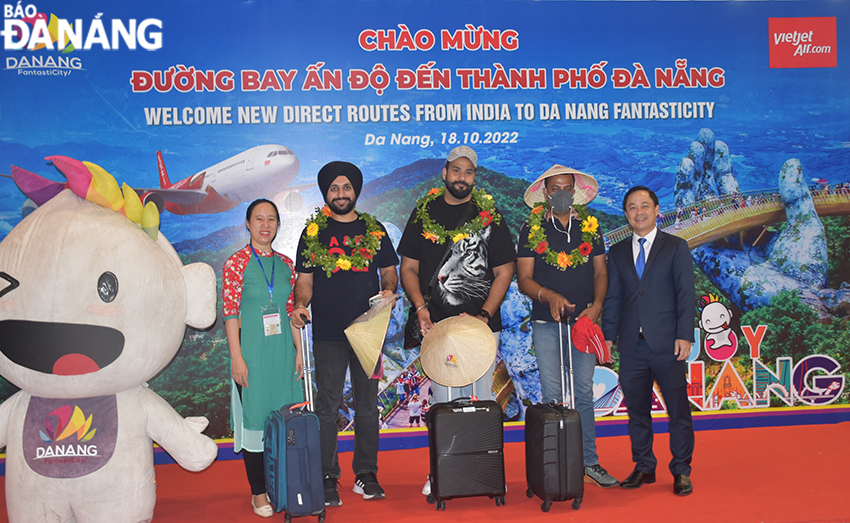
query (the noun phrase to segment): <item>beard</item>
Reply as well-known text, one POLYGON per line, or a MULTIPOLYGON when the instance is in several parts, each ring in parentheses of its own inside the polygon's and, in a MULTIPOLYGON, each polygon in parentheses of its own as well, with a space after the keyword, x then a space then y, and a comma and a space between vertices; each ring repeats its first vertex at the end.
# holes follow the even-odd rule
POLYGON ((337 198, 329 202, 327 202, 329 207, 335 214, 340 215, 344 215, 349 213, 355 208, 357 197, 350 200, 347 198, 337 198))
POLYGON ((463 182, 459 182, 449 183, 447 179, 444 182, 444 183, 448 192, 455 198, 461 200, 465 198, 470 195, 474 185, 469 185, 463 182))

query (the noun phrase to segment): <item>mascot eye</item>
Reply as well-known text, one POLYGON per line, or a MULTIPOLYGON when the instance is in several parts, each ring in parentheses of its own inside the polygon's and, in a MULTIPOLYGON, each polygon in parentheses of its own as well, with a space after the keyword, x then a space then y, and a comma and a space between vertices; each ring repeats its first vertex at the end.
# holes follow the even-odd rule
POLYGON ((0 272, 0 278, 6 281, 10 285, 3 285, 0 289, 0 297, 10 292, 19 286, 19 283, 16 279, 4 272, 0 272))
POLYGON ((98 294, 101 300, 106 303, 109 303, 113 301, 117 295, 118 291, 118 279, 112 272, 105 272, 98 278, 97 288, 98 294))

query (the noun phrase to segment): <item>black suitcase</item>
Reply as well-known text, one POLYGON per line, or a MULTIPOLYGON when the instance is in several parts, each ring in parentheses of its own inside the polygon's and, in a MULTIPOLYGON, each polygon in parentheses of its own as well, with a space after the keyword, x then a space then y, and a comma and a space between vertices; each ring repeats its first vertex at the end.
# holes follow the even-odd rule
POLYGON ((437 510, 445 509, 445 500, 462 497, 483 496, 494 498, 497 506, 505 504, 505 483, 503 429, 503 414, 500 405, 493 400, 477 401, 467 398, 461 398, 445 403, 438 403, 432 406, 429 412, 428 428, 430 456, 430 478, 431 492, 426 501, 435 504, 437 510))
POLYGON ((309 353, 305 326, 301 331, 303 375, 306 403, 285 406, 278 411, 272 412, 266 420, 264 428, 264 459, 265 481, 270 502, 275 512, 285 511, 285 519, 287 523, 294 517, 313 515, 318 516, 319 523, 323 523, 325 519, 325 506, 319 437, 319 422, 317 416, 305 407, 311 408, 313 404, 312 385, 309 353))
MULTIPOLYGON (((563 380, 564 373, 563 346, 562 340, 560 344, 561 366, 562 404, 549 403, 533 405, 527 408, 525 426, 526 474, 528 489, 526 493, 529 498, 536 495, 544 501, 541 505, 542 512, 547 512, 553 502, 572 500, 571 506, 575 511, 579 509, 583 498, 584 484, 584 472, 581 421, 577 410, 566 407, 566 390, 563 380)), ((574 405, 574 394, 571 349, 570 351, 570 373, 571 405, 574 405)), ((571 347, 569 323, 567 323, 568 345, 571 347)), ((559 341, 562 327, 559 323, 559 341)))

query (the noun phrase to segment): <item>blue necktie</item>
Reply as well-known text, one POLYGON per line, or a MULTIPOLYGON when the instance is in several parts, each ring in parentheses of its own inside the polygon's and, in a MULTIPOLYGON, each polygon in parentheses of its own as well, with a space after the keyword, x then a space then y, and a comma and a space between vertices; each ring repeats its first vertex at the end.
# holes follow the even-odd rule
POLYGON ((644 238, 638 238, 639 246, 639 251, 635 265, 637 274, 640 280, 644 271, 645 265, 645 255, 644 244, 647 240, 644 238))

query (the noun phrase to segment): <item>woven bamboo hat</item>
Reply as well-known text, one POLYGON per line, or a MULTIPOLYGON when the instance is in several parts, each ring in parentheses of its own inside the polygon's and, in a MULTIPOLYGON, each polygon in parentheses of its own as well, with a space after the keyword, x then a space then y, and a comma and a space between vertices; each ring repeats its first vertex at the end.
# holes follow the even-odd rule
POLYGON ((471 384, 480 378, 488 371, 496 356, 496 343, 493 333, 487 325, 473 316, 453 316, 438 322, 424 337, 420 352, 420 361, 427 376, 439 384, 450 387, 461 387, 471 384))
POLYGON ((368 310, 353 321, 344 331, 347 338, 359 360, 366 374, 372 378, 380 378, 383 374, 383 368, 378 368, 382 352, 382 348, 385 340, 393 307, 396 297, 391 297, 382 299, 368 310))
POLYGON ((575 184, 574 205, 585 205, 592 201, 598 193, 598 182, 590 175, 581 172, 571 168, 556 164, 554 165, 541 175, 529 186, 524 195, 524 200, 527 205, 532 208, 538 203, 547 201, 544 191, 544 179, 558 175, 573 175, 575 184))

